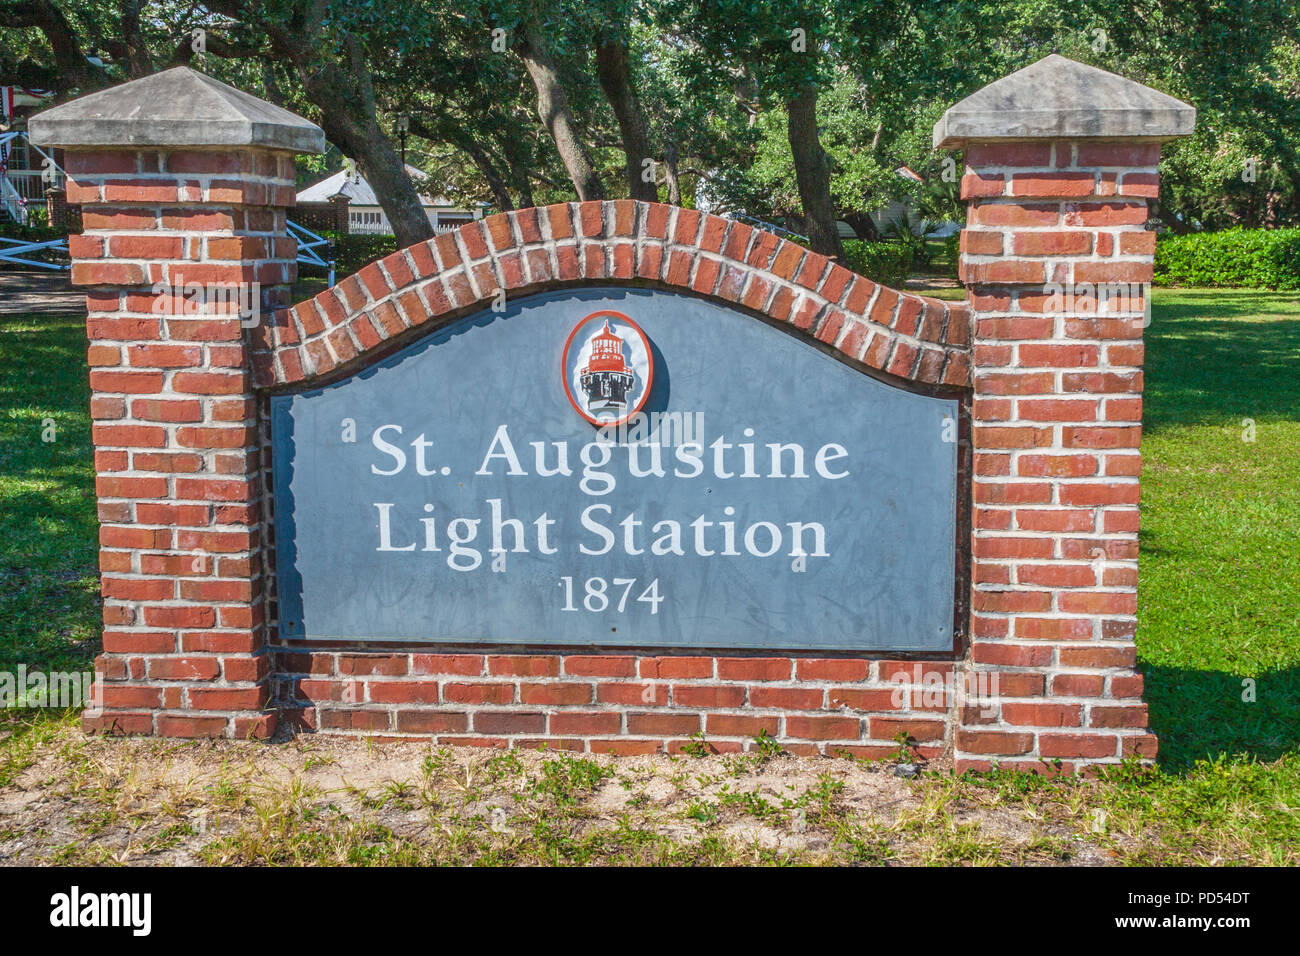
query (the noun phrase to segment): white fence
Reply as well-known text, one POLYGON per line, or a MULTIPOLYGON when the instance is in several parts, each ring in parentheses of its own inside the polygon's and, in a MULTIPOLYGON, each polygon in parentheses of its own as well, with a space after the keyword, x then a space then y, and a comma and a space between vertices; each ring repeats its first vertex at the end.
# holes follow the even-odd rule
MULTIPOLYGON (((353 207, 349 211, 348 233, 356 235, 392 235, 394 231, 385 213, 381 210, 377 210, 353 207)), ((445 222, 440 211, 426 209, 426 214, 433 228, 435 234, 440 235, 452 231, 461 225, 480 217, 476 216, 471 217, 461 213, 448 217, 445 222)))

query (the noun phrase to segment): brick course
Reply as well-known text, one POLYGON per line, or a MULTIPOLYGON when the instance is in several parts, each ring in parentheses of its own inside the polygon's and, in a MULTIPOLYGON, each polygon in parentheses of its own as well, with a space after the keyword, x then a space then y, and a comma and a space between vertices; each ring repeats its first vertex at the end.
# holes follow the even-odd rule
MULTIPOLYGON (((279 650, 274 693, 291 725, 318 731, 367 731, 388 736, 495 746, 546 744, 596 752, 677 751, 701 730, 717 752, 740 752, 761 732, 807 751, 832 755, 869 745, 883 754, 897 750, 896 734, 909 733, 918 743, 918 752, 933 757, 942 753, 945 733, 943 709, 935 710, 925 686, 911 682, 916 661, 851 658, 797 660, 806 677, 796 675, 794 659, 734 657, 651 658, 635 653, 520 655, 509 663, 489 651, 428 654, 302 648, 297 645, 279 650)), ((932 662, 921 667, 952 670, 950 663, 932 662)))

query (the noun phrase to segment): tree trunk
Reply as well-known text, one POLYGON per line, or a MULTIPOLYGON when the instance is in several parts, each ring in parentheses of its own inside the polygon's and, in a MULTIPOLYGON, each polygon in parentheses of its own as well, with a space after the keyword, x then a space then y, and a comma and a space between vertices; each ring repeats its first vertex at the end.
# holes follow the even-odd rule
POLYGON ((524 38, 516 50, 523 61, 537 90, 539 119, 550 134, 581 201, 603 199, 603 190, 599 179, 576 133, 567 97, 559 81, 558 72, 541 30, 534 16, 523 24, 524 38))
MULTIPOLYGON (((274 21, 264 24, 276 57, 293 65, 309 101, 321 111, 321 126, 328 140, 357 163, 358 170, 371 186, 401 248, 432 238, 434 233, 419 196, 399 156, 379 126, 372 80, 363 46, 355 35, 343 34, 342 49, 336 52, 324 38, 326 5, 322 0, 307 5, 288 22, 274 21)), ((207 8, 236 20, 248 18, 244 0, 205 0, 207 8)))
POLYGON ((74 89, 88 91, 108 85, 109 78, 104 70, 92 66, 84 55, 81 41, 68 18, 51 0, 19 0, 5 6, 3 10, 6 20, 5 26, 16 28, 31 27, 40 29, 52 51, 58 74, 57 92, 62 96, 74 89))
POLYGON ((531 187, 531 180, 527 164, 520 157, 513 141, 505 143, 505 152, 512 182, 519 197, 519 208, 530 208, 536 205, 531 187))
POLYGON ((432 126, 413 114, 410 118, 410 132, 432 142, 446 142, 468 155, 487 184, 499 209, 504 212, 515 208, 495 163, 484 148, 453 118, 443 116, 436 118, 437 126, 432 126))
POLYGON ((121 0, 120 7, 122 42, 125 63, 129 75, 133 80, 152 74, 154 68, 142 36, 141 27, 141 0, 121 0))
POLYGON ((868 214, 856 211, 847 213, 842 217, 855 231, 859 239, 875 241, 880 238, 878 230, 874 222, 868 214))
POLYGON ((815 86, 805 85, 798 96, 787 101, 788 119, 788 137, 793 155, 797 184, 811 246, 814 251, 842 260, 843 250, 837 227, 830 191, 830 162, 819 141, 816 118, 817 92, 815 86))
POLYGON ((618 123, 626 159, 626 173, 630 198, 652 202, 658 201, 658 192, 653 164, 649 168, 649 179, 645 175, 645 161, 653 158, 642 108, 632 80, 628 49, 624 41, 610 37, 599 43, 596 49, 596 60, 599 81, 618 123))
POLYGON ((399 155, 383 132, 377 121, 373 88, 359 43, 355 37, 348 37, 346 65, 332 60, 320 61, 316 46, 278 30, 273 35, 278 44, 287 51, 297 70, 307 96, 321 111, 322 126, 327 138, 357 163, 358 170, 372 188, 393 229, 399 249, 434 237, 434 233, 415 186, 406 172, 399 155))
POLYGON ((670 205, 681 206, 681 199, 680 178, 678 168, 678 155, 676 145, 669 142, 665 147, 664 153, 665 176, 668 193, 667 200, 670 205))
POLYGON ((400 249, 434 237, 434 233, 416 188, 407 174, 399 155, 386 138, 373 116, 337 104, 328 109, 322 106, 322 126, 328 139, 356 162, 358 170, 373 190, 393 230, 400 249))
POLYGON ((483 148, 469 136, 457 134, 452 136, 453 143, 468 155, 487 183, 497 205, 500 211, 508 211, 515 208, 505 183, 491 158, 483 148))

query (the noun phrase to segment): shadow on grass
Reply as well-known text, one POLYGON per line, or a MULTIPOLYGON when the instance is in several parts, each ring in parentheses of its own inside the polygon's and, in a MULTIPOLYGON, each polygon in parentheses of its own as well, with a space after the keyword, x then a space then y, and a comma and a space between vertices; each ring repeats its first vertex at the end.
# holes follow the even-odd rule
MULTIPOLYGON (((1155 301, 1153 323, 1147 332, 1144 431, 1149 436, 1165 428, 1202 425, 1239 426, 1242 419, 1300 421, 1300 298, 1294 293, 1162 290, 1155 301)), ((1239 754, 1270 762, 1300 748, 1300 668, 1292 667, 1262 673, 1255 681, 1255 702, 1243 702, 1243 678, 1230 673, 1143 662, 1151 726, 1160 739, 1161 763, 1168 771, 1183 771, 1196 759, 1239 754)), ((1141 535, 1143 560, 1179 560, 1179 555, 1167 549, 1155 528, 1145 523, 1141 535)), ((1183 519, 1193 523, 1209 520, 1195 515, 1183 519)), ((1188 499, 1186 508, 1195 513, 1196 500, 1188 499)))
POLYGON ((1152 325, 1147 332, 1144 419, 1144 430, 1153 431, 1167 426, 1238 421, 1244 414, 1259 421, 1267 418, 1300 419, 1300 298, 1295 294, 1233 292, 1215 298, 1175 294, 1155 306, 1152 325))
POLYGON ((1188 769, 1195 760, 1223 755, 1243 755, 1270 762, 1300 748, 1300 667, 1264 673, 1254 680, 1254 701, 1242 700, 1247 688, 1243 678, 1219 671, 1203 671, 1157 665, 1143 665, 1146 699, 1149 705, 1151 729, 1160 739, 1160 762, 1165 771, 1180 772, 1188 769))
POLYGON ((19 663, 40 670, 80 670, 88 668, 99 645, 100 623, 97 562, 98 529, 89 420, 84 317, 29 315, 0 319, 0 670, 14 670, 19 663))

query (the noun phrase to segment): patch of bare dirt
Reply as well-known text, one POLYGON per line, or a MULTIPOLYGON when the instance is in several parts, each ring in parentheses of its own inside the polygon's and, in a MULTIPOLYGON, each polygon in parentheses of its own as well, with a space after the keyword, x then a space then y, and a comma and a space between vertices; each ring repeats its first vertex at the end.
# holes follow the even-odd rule
POLYGON ((952 777, 939 773, 908 779, 894 774, 892 765, 838 759, 743 755, 621 757, 386 744, 334 738, 301 737, 273 744, 87 738, 70 730, 37 751, 9 785, 0 788, 0 864, 75 862, 180 865, 272 858, 286 846, 306 862, 352 861, 368 852, 457 854, 507 853, 507 861, 541 851, 529 841, 558 839, 545 828, 559 829, 564 841, 559 851, 583 863, 592 834, 636 833, 666 853, 711 836, 737 863, 786 858, 814 861, 1066 862, 1089 865, 1111 862, 1105 851, 1079 836, 1079 823, 1023 805, 953 793, 952 777))

